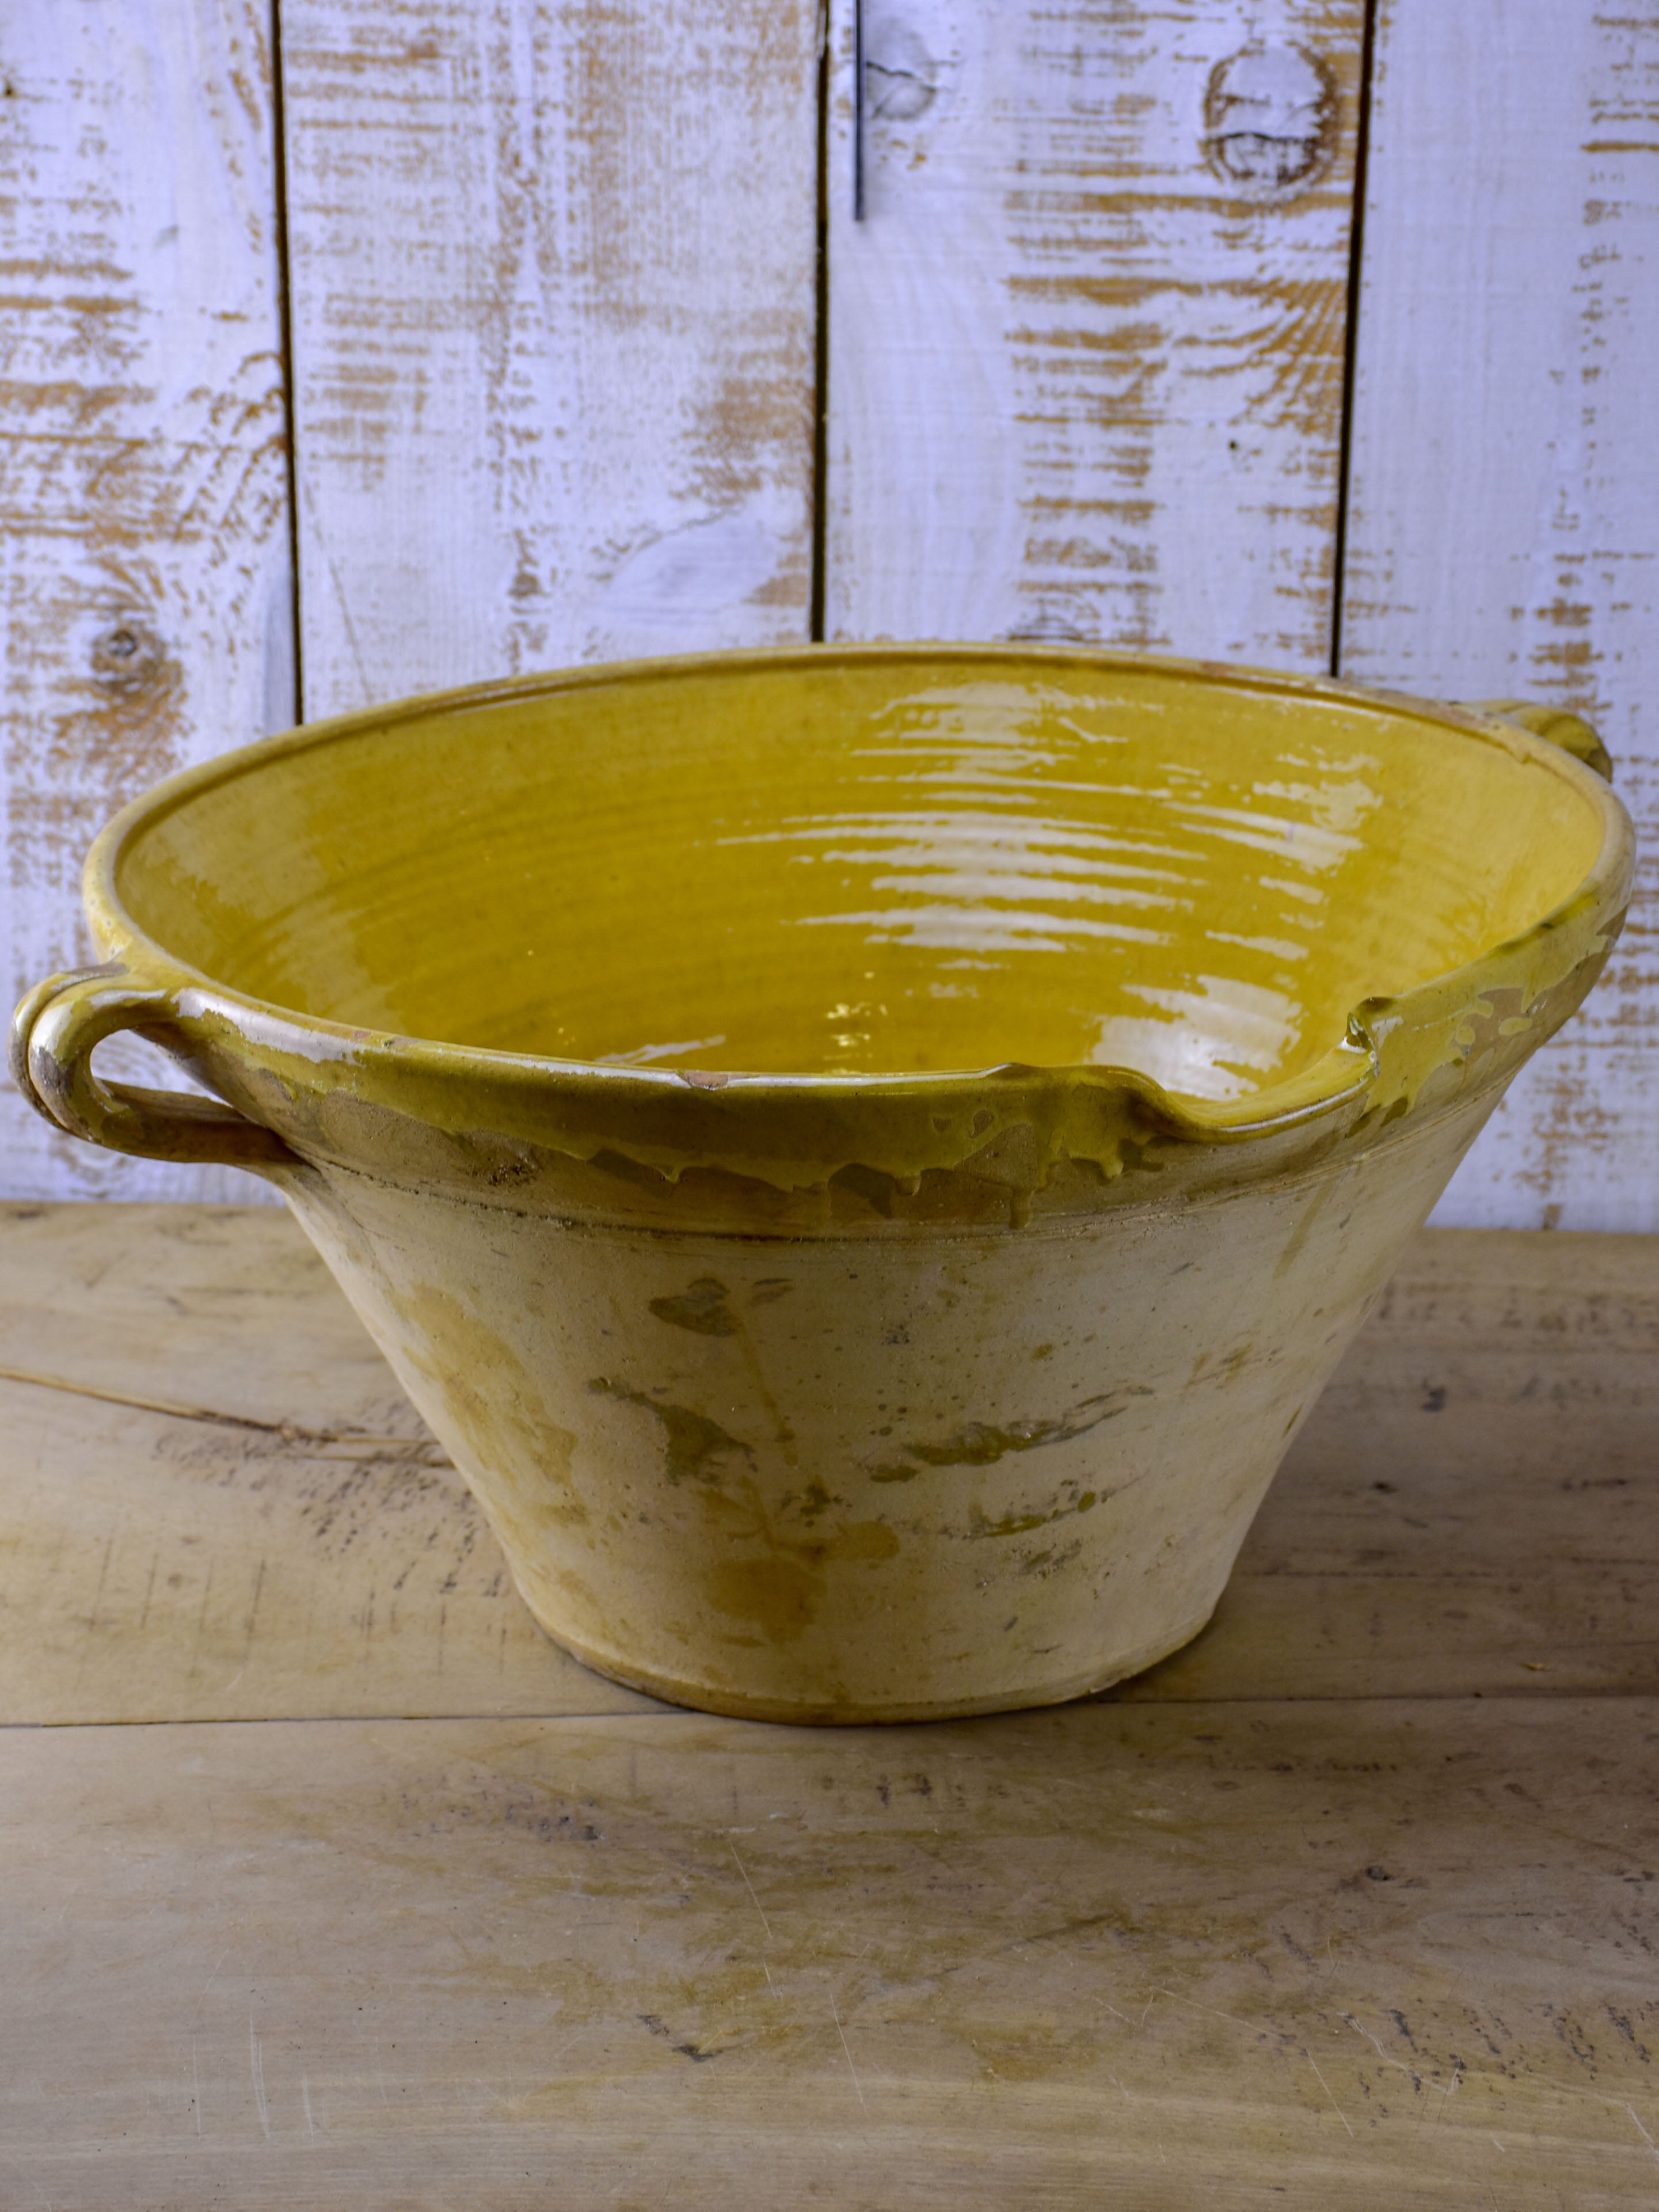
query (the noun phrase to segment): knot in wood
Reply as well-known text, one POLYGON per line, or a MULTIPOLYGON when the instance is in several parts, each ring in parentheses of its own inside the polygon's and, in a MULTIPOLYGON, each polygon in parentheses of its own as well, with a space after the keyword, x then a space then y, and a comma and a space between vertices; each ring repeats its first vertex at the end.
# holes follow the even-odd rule
POLYGON ((865 100, 867 115, 884 121, 906 122, 916 120, 933 103, 938 93, 939 65, 916 31, 902 23, 879 18, 866 33, 865 100))
POLYGON ((150 688, 168 665, 165 643, 145 623, 133 617, 121 617, 100 631, 93 641, 90 653, 92 671, 103 691, 120 697, 131 696, 150 688))
POLYGON ((1211 167, 1230 183, 1274 192, 1307 185, 1327 171, 1336 152, 1340 101, 1334 75, 1325 59, 1303 47, 1254 42, 1212 69, 1205 95, 1203 147, 1211 167))
POLYGON ((1097 642, 1097 635, 1081 617, 1079 610, 1042 599, 1024 613, 1021 621, 1006 633, 1010 641, 1039 644, 1085 645, 1097 642))

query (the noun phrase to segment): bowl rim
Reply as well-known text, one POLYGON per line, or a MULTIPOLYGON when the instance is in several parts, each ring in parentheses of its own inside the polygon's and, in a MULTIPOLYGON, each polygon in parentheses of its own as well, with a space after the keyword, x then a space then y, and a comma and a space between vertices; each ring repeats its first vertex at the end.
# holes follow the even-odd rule
POLYGON ((82 896, 95 938, 135 981, 173 994, 185 1031, 204 1018, 216 1030, 228 1021, 252 1046, 315 1067, 366 1062, 441 1079, 487 1076, 515 1090, 525 1082, 644 1103, 718 1091, 723 1106, 817 1098, 878 1101, 957 1095, 1000 1081, 1131 1094, 1173 1131, 1212 1142, 1238 1140, 1295 1127, 1362 1097, 1378 1073, 1378 1033, 1411 1030, 1414 1016, 1452 995, 1480 997, 1480 981, 1547 947, 1565 975, 1614 933, 1628 901, 1634 860, 1634 826, 1610 783, 1559 745, 1489 711, 1344 679, 1093 646, 918 640, 793 644, 589 663, 416 694, 281 731, 191 765, 158 781, 113 815, 94 840, 85 861, 82 896), (1004 1063, 929 1071, 724 1073, 556 1058, 373 1030, 258 999, 192 967, 143 930, 120 899, 116 877, 125 854, 142 835, 204 792, 257 772, 264 764, 410 721, 542 697, 644 683, 837 665, 866 666, 925 661, 1128 672, 1425 722, 1451 736, 1476 739, 1554 775, 1598 810, 1603 830, 1596 860, 1577 887, 1523 932, 1401 994, 1368 998, 1349 1012, 1346 1035, 1299 1073, 1226 1102, 1169 1091, 1139 1070, 1103 1063, 1004 1063))

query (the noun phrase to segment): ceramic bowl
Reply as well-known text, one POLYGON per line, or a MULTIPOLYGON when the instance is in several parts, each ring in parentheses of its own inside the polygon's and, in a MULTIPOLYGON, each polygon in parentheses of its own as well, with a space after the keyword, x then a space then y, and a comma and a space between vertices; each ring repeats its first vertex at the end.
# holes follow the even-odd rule
POLYGON ((160 786, 109 825, 89 858, 86 904, 106 965, 43 984, 18 1012, 14 1064, 34 1103, 76 1135, 136 1154, 241 1164, 276 1183, 479 1499, 538 1620, 590 1666, 672 1699, 726 1712, 817 1723, 956 1715, 1067 1698, 1147 1666, 1202 1626, 1296 1426, 1507 1082, 1589 988, 1623 917, 1632 841, 1586 726, 1560 714, 1437 707, 1322 683, 1087 652, 883 646, 606 667, 479 688, 318 724, 213 761, 160 786), (194 1099, 100 1080, 92 1049, 124 1027, 166 1047, 214 1096, 194 1099))

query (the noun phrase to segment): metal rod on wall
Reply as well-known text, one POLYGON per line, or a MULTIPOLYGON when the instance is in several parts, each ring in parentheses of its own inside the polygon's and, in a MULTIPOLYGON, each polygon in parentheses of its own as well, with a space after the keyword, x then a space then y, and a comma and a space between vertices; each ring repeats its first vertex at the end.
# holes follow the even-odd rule
POLYGON ((854 222, 864 221, 866 211, 865 170, 865 70, 863 0, 854 0, 853 182, 853 214, 854 222))

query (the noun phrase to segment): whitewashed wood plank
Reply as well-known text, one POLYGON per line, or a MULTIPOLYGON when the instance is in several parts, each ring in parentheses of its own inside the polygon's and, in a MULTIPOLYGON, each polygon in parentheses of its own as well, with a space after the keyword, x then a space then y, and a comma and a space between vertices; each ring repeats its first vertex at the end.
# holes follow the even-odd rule
POLYGON ((1659 1230, 1659 10, 1650 1, 1563 9, 1559 0, 1467 0, 1443 8, 1385 0, 1379 15, 1358 356, 1341 669, 1352 676, 1443 696, 1534 696, 1585 713, 1604 733, 1644 848, 1636 903, 1609 971, 1583 1012, 1523 1075, 1436 1213, 1443 1224, 1659 1230))
POLYGON ((574 660, 804 638, 810 611, 814 378, 817 33, 811 0, 287 0, 283 12, 306 708, 308 716, 443 685, 574 660))
MULTIPOLYGON (((0 40, 0 802, 6 844, 0 891, 8 1007, 25 986, 88 956, 77 889, 84 848, 107 814, 164 773, 292 720, 292 614, 267 0, 55 0, 7 10, 0 40)), ((8 1085, 0 1089, 0 1186, 14 1196, 259 1197, 264 1187, 236 1172, 124 1160, 54 1135, 8 1085)))
POLYGON ((836 0, 836 93, 829 179, 830 235, 828 634, 1071 638, 1323 670, 1328 659, 1360 48, 1362 0, 1273 0, 1246 12, 1217 0, 866 0, 867 219, 851 219, 852 0, 836 0))

